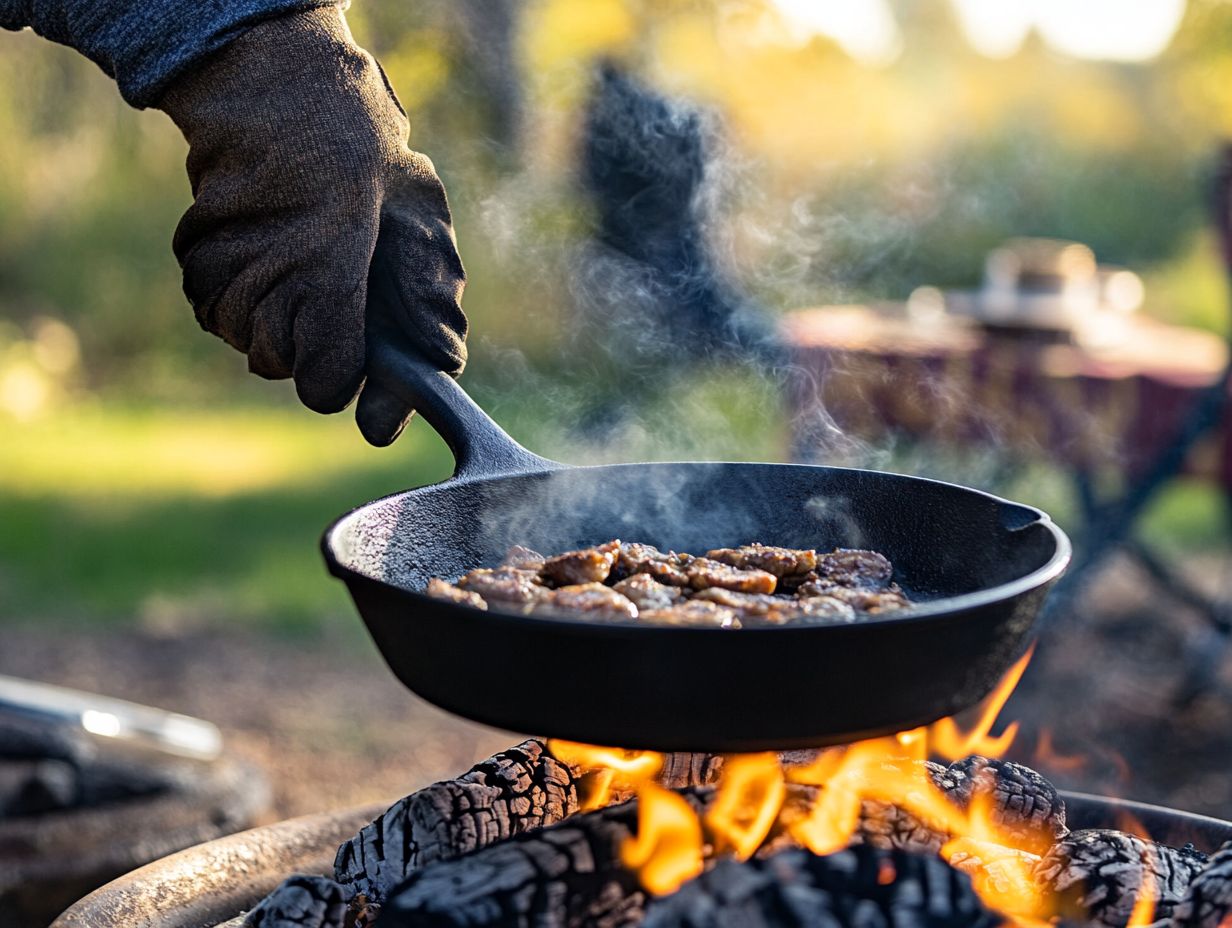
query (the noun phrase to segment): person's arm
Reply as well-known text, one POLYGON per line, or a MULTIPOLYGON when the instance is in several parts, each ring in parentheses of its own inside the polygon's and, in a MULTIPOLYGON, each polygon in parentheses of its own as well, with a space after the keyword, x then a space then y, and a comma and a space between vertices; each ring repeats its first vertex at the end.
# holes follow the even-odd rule
POLYGON ((145 0, 0 0, 0 27, 32 26, 40 34, 78 49, 115 76, 129 103, 165 110, 189 141, 188 169, 195 201, 176 230, 173 247, 184 271, 184 288, 202 326, 248 355, 250 371, 267 378, 292 378, 303 403, 320 412, 338 412, 359 395, 356 417, 361 431, 372 444, 387 445, 399 434, 412 410, 374 381, 365 383, 366 339, 407 339, 442 370, 460 374, 466 360, 466 320, 460 304, 466 278, 456 248, 446 194, 429 158, 407 148, 407 118, 377 62, 354 42, 338 4, 281 0, 145 0))
POLYGON ((0 27, 13 30, 29 27, 46 39, 69 46, 94 61, 115 80, 125 100, 139 109, 151 106, 174 79, 260 21, 296 11, 334 5, 338 0, 230 0, 224 3, 201 0, 0 0, 0 27))

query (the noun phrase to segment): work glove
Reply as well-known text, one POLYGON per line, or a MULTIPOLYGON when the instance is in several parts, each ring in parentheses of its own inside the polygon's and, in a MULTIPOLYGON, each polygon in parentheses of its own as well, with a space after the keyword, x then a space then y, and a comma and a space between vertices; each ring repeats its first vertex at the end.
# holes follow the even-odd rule
POLYGON ((377 61, 355 43, 339 8, 330 6, 268 20, 243 33, 197 69, 171 86, 157 105, 171 117, 190 143, 187 165, 194 201, 176 229, 173 246, 184 273, 184 288, 201 325, 247 355, 250 371, 268 379, 293 377, 300 400, 322 414, 341 411, 359 394, 356 417, 363 436, 374 445, 389 445, 399 434, 413 410, 376 381, 365 381, 366 340, 407 340, 442 370, 455 375, 465 366, 467 322, 460 305, 465 281, 444 189, 429 158, 407 148, 408 120, 377 61))

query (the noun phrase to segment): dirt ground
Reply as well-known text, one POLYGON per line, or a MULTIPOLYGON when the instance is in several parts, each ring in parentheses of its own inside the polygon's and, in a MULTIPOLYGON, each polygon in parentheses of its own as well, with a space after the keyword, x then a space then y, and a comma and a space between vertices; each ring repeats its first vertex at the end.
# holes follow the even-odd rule
MULTIPOLYGON (((275 787, 271 820, 392 797, 431 780, 461 772, 474 761, 518 740, 518 736, 478 726, 448 715, 410 694, 390 675, 371 644, 318 637, 290 638, 220 630, 170 634, 152 630, 51 631, 21 626, 4 630, 0 672, 96 691, 211 719, 224 730, 229 752, 262 767, 275 787)), ((1201 621, 1153 592, 1131 565, 1120 561, 1107 570, 1086 598, 1078 617, 1065 620, 1043 644, 1003 717, 1024 723, 1011 755, 1038 768, 1060 786, 1155 802, 1223 817, 1232 817, 1232 651, 1223 659, 1217 685, 1182 710, 1171 699, 1186 676, 1186 648, 1200 641, 1201 621), (1053 749, 1038 750, 1045 728, 1053 749)))

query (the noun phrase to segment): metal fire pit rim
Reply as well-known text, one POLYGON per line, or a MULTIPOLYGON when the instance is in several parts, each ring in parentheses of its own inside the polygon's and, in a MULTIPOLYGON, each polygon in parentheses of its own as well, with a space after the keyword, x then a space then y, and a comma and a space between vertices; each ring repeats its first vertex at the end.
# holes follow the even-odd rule
POLYGON ((350 807, 342 810, 310 814, 246 830, 197 845, 156 860, 110 882, 74 903, 54 921, 53 928, 213 928, 249 909, 292 873, 331 875, 337 846, 388 809, 398 798, 378 802, 350 807))
MULTIPOLYGON (((328 813, 317 813, 253 829, 193 847, 140 868, 86 896, 58 918, 50 928, 219 928, 237 917, 293 872, 331 873, 336 846, 386 810, 397 799, 328 813), (221 859, 231 859, 236 869, 215 875, 211 885, 232 888, 228 899, 189 899, 176 906, 168 906, 167 887, 177 872, 184 878, 183 867, 221 859), (273 839, 281 836, 300 839, 299 854, 276 865, 269 855, 273 839), (245 879, 248 889, 236 892, 234 885, 245 879)), ((1126 811, 1150 828, 1150 824, 1188 829, 1182 837, 1208 852, 1232 837, 1232 822, 1138 801, 1060 790, 1075 829, 1104 826, 1126 811)))

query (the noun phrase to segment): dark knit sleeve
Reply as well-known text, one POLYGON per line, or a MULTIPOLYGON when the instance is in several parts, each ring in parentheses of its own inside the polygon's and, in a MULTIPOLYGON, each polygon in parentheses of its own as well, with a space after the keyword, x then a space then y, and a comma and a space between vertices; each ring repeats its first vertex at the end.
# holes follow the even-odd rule
POLYGON ((91 59, 116 80, 122 95, 132 105, 140 108, 155 105, 170 82, 256 23, 294 11, 343 4, 336 0, 137 0, 0 0, 0 27, 11 29, 31 28, 41 36, 71 47, 91 59))

